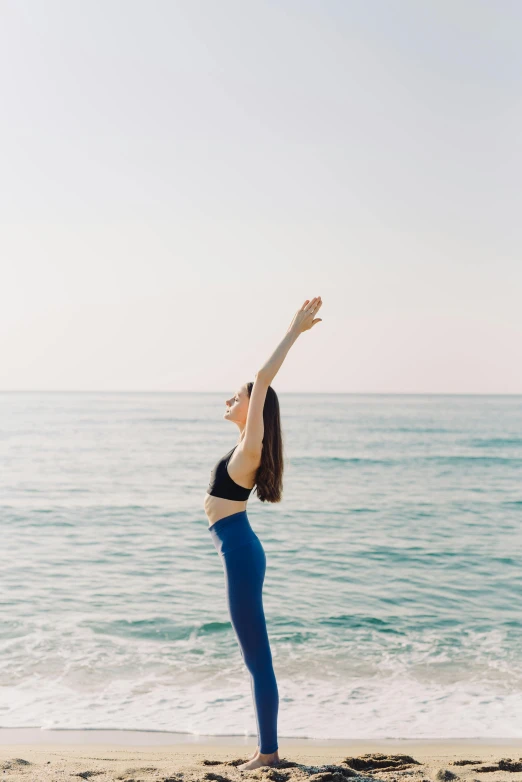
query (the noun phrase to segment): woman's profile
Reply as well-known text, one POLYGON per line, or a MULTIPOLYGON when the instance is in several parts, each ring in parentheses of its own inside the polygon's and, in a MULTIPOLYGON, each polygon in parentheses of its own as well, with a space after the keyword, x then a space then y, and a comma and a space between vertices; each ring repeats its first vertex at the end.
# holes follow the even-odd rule
POLYGON ((250 674, 253 700, 258 732, 258 746, 249 760, 238 767, 239 770, 250 770, 263 766, 275 766, 279 762, 277 728, 279 699, 262 600, 262 591, 266 568, 266 556, 261 542, 249 522, 246 509, 248 499, 255 486, 258 498, 263 502, 280 502, 282 494, 283 446, 278 397, 271 384, 290 348, 301 333, 310 329, 322 319, 314 317, 323 304, 319 296, 305 302, 295 314, 285 336, 272 355, 256 374, 254 382, 248 382, 226 401, 227 408, 224 417, 238 425, 240 435, 237 444, 216 463, 212 471, 204 505, 212 540, 222 560, 229 614, 244 662, 250 674))

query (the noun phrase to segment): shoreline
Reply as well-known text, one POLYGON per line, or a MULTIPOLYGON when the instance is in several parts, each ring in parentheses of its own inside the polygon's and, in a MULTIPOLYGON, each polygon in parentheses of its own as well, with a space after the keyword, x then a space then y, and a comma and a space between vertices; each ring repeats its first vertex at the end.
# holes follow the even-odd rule
MULTIPOLYGON (((18 728, 0 728, 0 746, 13 745, 82 745, 159 746, 191 746, 195 748, 211 746, 215 747, 224 746, 240 749, 254 747, 256 743, 256 736, 200 735, 154 730, 108 729, 73 729, 53 728, 47 729, 34 727, 18 728)), ((292 738, 279 737, 279 745, 298 749, 311 748, 339 749, 363 746, 380 746, 388 748, 395 745, 417 747, 455 746, 482 747, 512 747, 522 753, 522 733, 520 738, 515 737, 419 738, 332 739, 292 738)))

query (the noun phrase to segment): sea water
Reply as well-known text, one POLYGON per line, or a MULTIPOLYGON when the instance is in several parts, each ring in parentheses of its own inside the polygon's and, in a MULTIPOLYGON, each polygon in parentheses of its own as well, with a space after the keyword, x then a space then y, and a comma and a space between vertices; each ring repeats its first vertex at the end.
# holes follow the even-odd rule
MULTIPOLYGON (((253 492, 246 509, 251 523, 268 556, 263 602, 279 691, 279 737, 342 738, 522 737, 522 396, 296 394, 280 393, 285 459, 283 498, 279 504, 261 503, 253 492)), ((198 735, 239 735, 257 737, 249 678, 227 612, 222 564, 211 541, 203 505, 212 465, 238 441, 238 426, 222 417, 230 390, 219 393, 46 393, 12 392, 0 394, 0 727, 156 729, 198 735)))

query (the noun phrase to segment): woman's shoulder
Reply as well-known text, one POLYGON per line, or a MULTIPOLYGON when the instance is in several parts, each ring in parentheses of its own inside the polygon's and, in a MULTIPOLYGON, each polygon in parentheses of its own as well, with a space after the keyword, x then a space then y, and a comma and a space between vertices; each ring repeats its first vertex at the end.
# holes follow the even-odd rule
POLYGON ((262 453, 260 452, 259 454, 244 450, 242 442, 239 442, 234 448, 229 460, 229 467, 232 466, 238 476, 239 477, 242 472, 247 475, 257 469, 261 463, 262 453))

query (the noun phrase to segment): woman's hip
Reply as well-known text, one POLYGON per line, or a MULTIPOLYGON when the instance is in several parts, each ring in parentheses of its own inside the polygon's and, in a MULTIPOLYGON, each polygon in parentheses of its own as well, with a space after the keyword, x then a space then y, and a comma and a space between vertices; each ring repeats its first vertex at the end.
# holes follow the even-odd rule
POLYGON ((220 555, 224 556, 237 549, 246 547, 249 544, 254 544, 252 547, 252 555, 260 556, 260 550, 264 552, 261 542, 250 524, 246 511, 244 510, 225 517, 212 524, 208 529, 212 539, 213 544, 220 555))

